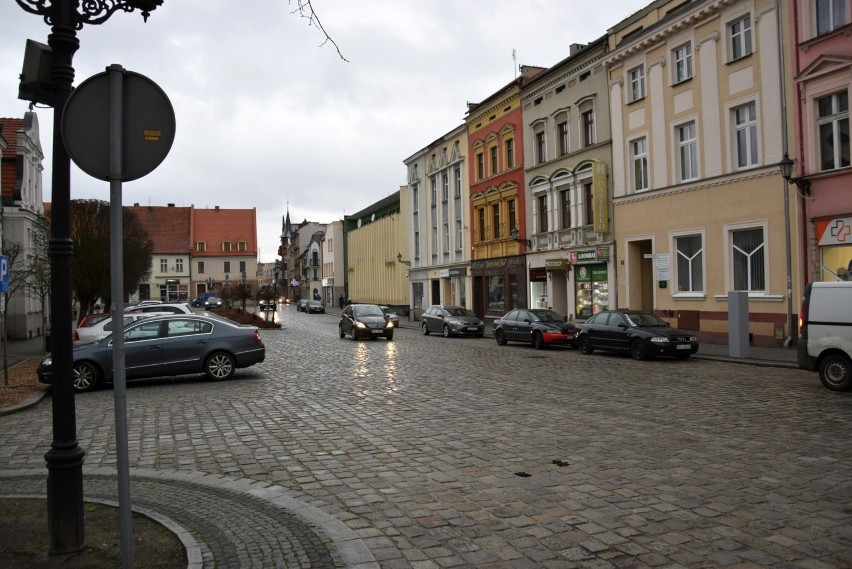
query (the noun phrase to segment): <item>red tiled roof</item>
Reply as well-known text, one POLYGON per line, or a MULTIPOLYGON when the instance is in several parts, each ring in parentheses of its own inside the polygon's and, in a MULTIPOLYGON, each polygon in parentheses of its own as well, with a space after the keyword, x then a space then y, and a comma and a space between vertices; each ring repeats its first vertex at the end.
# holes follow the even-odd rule
POLYGON ((125 206, 125 208, 134 212, 138 217, 140 224, 144 227, 154 244, 154 252, 161 254, 189 254, 191 246, 190 231, 191 207, 125 206))
POLYGON ((224 209, 220 208, 208 209, 200 209, 192 208, 191 246, 193 256, 221 256, 225 255, 244 256, 257 256, 257 234, 256 209, 224 209), (228 253, 222 251, 221 243, 225 241, 232 243, 232 251, 228 253), (200 252, 194 250, 196 242, 206 242, 206 251, 200 252), (235 251, 237 242, 246 242, 246 251, 235 251))

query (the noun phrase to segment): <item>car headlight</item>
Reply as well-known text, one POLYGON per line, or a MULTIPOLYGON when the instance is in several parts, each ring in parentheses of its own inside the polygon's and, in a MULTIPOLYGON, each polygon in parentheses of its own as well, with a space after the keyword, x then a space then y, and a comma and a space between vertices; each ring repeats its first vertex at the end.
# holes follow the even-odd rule
POLYGON ((393 328, 394 326, 393 322, 389 321, 387 322, 386 323, 385 328, 393 328))
POLYGON ((695 342, 697 341, 697 337, 695 336, 690 336, 689 339, 690 342, 695 342))
POLYGON ((361 329, 365 329, 366 327, 366 325, 362 322, 356 322, 354 326, 361 329))
POLYGON ((455 320, 448 320, 448 323, 452 326, 456 327, 460 327, 464 325, 461 321, 455 320))
POLYGON ((652 337, 651 340, 652 343, 661 343, 659 344, 668 343, 670 341, 668 337, 652 337))
POLYGON ((51 366, 52 364, 52 356, 45 356, 41 362, 41 365, 46 366, 51 366))

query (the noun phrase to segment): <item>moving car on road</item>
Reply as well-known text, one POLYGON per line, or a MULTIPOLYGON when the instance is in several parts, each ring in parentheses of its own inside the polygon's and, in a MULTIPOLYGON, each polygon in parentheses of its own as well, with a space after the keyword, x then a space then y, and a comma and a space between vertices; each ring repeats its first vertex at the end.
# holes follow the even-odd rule
MULTIPOLYGON (((127 380, 133 379, 205 373, 210 380, 222 380, 230 378, 236 369, 250 366, 265 360, 265 347, 255 326, 242 326, 224 319, 196 315, 172 314, 167 316, 155 316, 139 320, 124 328, 125 372, 127 380)), ((98 342, 75 349, 73 353, 72 380, 74 388, 77 392, 90 391, 100 384, 113 382, 113 342, 111 335, 98 342)), ((37 368, 40 383, 52 384, 52 356, 46 356, 37 368)))
POLYGON ((307 306, 310 300, 308 299, 301 299, 296 302, 296 307, 297 311, 306 311, 307 306))
POLYGON ((393 340, 394 328, 378 305, 370 304, 350 304, 343 309, 339 323, 339 335, 342 339, 348 334, 355 340, 362 338, 383 336, 389 341, 393 340))
POLYGON ((536 349, 541 349, 549 345, 567 345, 574 346, 574 325, 557 313, 548 309, 517 309, 511 311, 493 323, 494 336, 497 344, 502 346, 511 341, 531 343, 536 349))
POLYGON ((699 346, 696 336, 689 332, 671 327, 668 323, 652 313, 632 310, 611 311, 607 310, 594 315, 584 322, 575 325, 575 337, 581 353, 590 355, 594 349, 629 352, 634 359, 643 360, 649 357, 664 356, 685 359, 697 352, 699 346))
POLYGON ((440 305, 432 305, 421 316, 421 330, 425 336, 432 332, 441 333, 446 337, 464 335, 480 337, 484 336, 484 322, 469 310, 461 306, 451 305, 446 306, 440 305))
POLYGON ((381 305, 380 306, 381 309, 386 316, 388 320, 394 328, 399 328, 399 318, 397 314, 390 307, 381 305))
POLYGON ((315 300, 309 300, 304 310, 305 312, 310 313, 325 313, 325 309, 321 301, 315 300))

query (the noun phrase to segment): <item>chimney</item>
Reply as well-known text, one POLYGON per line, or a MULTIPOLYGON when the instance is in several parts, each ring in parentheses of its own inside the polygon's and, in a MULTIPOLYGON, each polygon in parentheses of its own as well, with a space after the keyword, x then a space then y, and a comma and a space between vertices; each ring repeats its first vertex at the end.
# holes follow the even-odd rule
POLYGON ((169 203, 168 202, 167 207, 174 208, 175 206, 175 204, 173 203, 169 203))
POLYGON ((587 44, 573 43, 575 44, 570 44, 569 49, 569 55, 572 56, 586 48, 588 44, 587 44))
POLYGON ((218 205, 216 206, 215 207, 215 211, 219 211, 220 207, 218 205))

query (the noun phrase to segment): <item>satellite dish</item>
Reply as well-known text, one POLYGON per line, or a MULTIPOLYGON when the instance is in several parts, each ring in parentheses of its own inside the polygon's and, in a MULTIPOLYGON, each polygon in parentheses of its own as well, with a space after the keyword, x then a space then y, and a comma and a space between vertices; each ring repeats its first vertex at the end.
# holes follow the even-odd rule
POLYGON ((371 222, 375 221, 375 214, 374 212, 371 216, 371 222))
POLYGON ((362 220, 359 218, 357 221, 357 227, 360 228, 362 224, 362 220))

